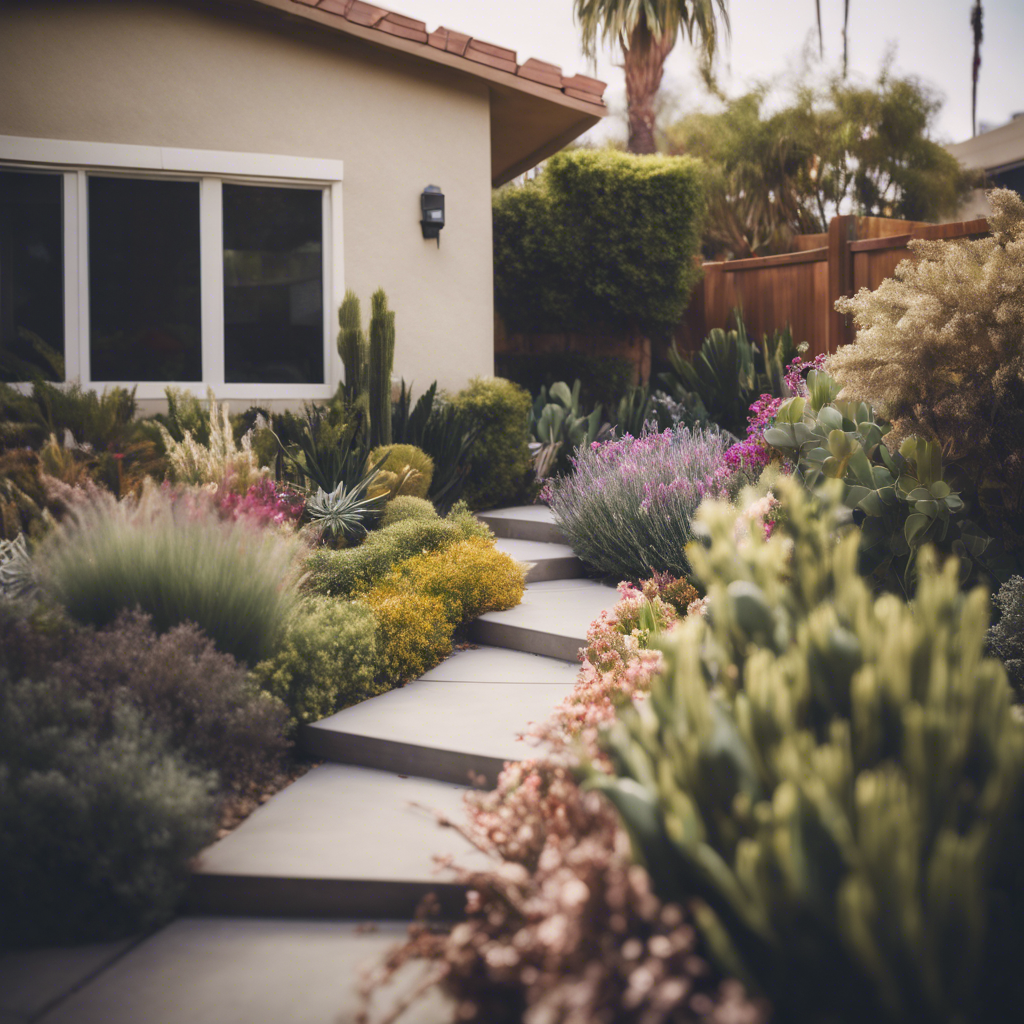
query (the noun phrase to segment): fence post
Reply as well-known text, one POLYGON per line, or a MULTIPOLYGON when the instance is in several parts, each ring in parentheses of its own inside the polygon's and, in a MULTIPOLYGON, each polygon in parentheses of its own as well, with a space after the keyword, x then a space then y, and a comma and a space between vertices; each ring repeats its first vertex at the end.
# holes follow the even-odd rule
POLYGON ((856 239, 857 217, 849 215, 841 215, 833 218, 829 225, 828 238, 828 312, 825 351, 833 352, 841 345, 851 342, 854 336, 853 326, 848 317, 835 311, 835 300, 853 294, 853 256, 849 244, 856 239))

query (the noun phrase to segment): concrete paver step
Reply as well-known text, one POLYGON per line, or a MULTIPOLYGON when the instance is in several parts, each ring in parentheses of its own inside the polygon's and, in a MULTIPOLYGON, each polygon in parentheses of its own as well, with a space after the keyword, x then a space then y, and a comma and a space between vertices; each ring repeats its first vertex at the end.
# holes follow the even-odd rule
POLYGON ((573 684, 578 670, 578 663, 535 655, 525 652, 483 645, 456 652, 440 664, 420 677, 421 681, 434 680, 456 682, 503 683, 507 682, 556 683, 573 684))
MULTIPOLYGON (((123 956, 106 971, 41 1018, 45 1024, 354 1024, 360 1005, 358 990, 363 971, 379 964, 388 950, 402 940, 407 925, 396 922, 379 922, 369 931, 365 923, 247 918, 192 918, 180 918, 123 956)), ((400 1016, 395 1024, 451 1024, 454 1007, 435 989, 400 1016)), ((396 999, 414 986, 429 965, 409 964, 384 991, 374 992, 372 1008, 382 1010, 397 1005, 396 999)))
POLYGON ((463 888, 450 882, 450 872, 438 872, 435 857, 449 855, 466 867, 479 866, 487 860, 453 829, 439 827, 434 811, 462 821, 464 787, 348 765, 324 764, 314 769, 260 807, 234 831, 205 850, 199 857, 190 888, 188 909, 205 913, 248 915, 411 919, 422 896, 434 891, 446 914, 459 915, 463 909, 463 888))
POLYGON ((584 566, 569 546, 564 544, 520 539, 496 538, 496 547, 520 562, 528 564, 527 583, 533 583, 552 580, 580 578, 585 575, 584 566))
POLYGON ((533 757, 536 749, 518 738, 531 722, 546 720, 556 703, 570 692, 573 682, 546 683, 510 682, 498 685, 488 682, 418 680, 363 702, 302 729, 301 740, 306 750, 314 756, 361 766, 410 774, 443 781, 468 784, 473 776, 480 776, 492 787, 505 762, 533 757))
POLYGON ((485 613, 470 626, 470 637, 478 643, 507 648, 564 660, 576 660, 580 646, 584 646, 589 626, 602 610, 612 608, 617 602, 617 593, 615 589, 591 580, 563 580, 538 583, 528 586, 520 605, 506 611, 485 613))
POLYGON ((564 543, 564 539, 558 527, 553 513, 547 505, 530 505, 490 510, 478 513, 478 517, 490 527, 496 537, 555 543, 564 543))

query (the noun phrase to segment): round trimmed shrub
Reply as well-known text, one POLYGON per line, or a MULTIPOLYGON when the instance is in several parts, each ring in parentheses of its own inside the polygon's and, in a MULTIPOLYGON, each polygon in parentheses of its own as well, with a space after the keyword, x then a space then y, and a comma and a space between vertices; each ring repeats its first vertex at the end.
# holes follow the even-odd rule
POLYGON ((383 457, 387 456, 381 468, 382 473, 394 474, 398 481, 411 470, 412 474, 402 483, 398 491, 399 495, 408 495, 426 499, 433 478, 434 464, 430 456, 419 448, 410 444, 393 444, 386 446, 381 446, 372 450, 367 461, 368 466, 376 465, 383 457))
POLYGON ((407 495, 399 495, 386 505, 381 522, 381 527, 386 528, 404 520, 432 521, 438 518, 433 504, 428 499, 407 495))
POLYGON ((481 424, 482 430, 470 452, 471 470, 464 491, 464 499, 471 508, 482 509, 511 505, 525 500, 529 492, 532 470, 529 448, 529 420, 532 403, 529 393, 510 381, 499 378, 477 378, 450 400, 453 406, 470 420, 481 424))
POLYGON ((378 682, 385 689, 418 677, 439 663, 451 653, 453 628, 444 601, 439 597, 412 590, 400 580, 392 579, 377 585, 365 595, 365 602, 372 610, 377 622, 378 682))

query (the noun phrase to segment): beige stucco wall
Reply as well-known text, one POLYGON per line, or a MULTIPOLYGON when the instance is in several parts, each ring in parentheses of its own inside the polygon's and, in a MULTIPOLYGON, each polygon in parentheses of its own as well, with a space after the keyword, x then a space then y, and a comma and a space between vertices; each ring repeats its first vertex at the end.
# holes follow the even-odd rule
POLYGON ((383 285, 397 314, 396 372, 422 388, 436 378, 442 387, 457 388, 473 376, 493 372, 493 303, 489 97, 486 84, 465 75, 378 49, 333 31, 287 23, 272 13, 249 13, 246 6, 138 1, 127 3, 0 3, 0 135, 291 155, 344 160, 344 282, 362 297, 366 316, 372 290, 383 285), (447 220, 439 249, 420 235, 419 195, 426 184, 439 184, 446 194, 447 220))

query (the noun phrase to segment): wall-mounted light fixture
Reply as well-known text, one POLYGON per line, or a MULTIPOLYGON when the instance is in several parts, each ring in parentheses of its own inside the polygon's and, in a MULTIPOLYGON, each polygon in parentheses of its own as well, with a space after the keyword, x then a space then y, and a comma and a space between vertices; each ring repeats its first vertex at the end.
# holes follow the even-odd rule
POLYGON ((445 225, 445 198, 440 188, 434 185, 428 185, 421 195, 421 209, 422 213, 421 226, 424 239, 436 239, 439 248, 440 240, 440 231, 445 225))

